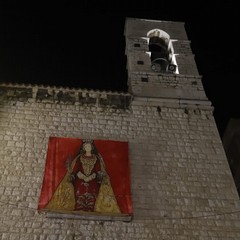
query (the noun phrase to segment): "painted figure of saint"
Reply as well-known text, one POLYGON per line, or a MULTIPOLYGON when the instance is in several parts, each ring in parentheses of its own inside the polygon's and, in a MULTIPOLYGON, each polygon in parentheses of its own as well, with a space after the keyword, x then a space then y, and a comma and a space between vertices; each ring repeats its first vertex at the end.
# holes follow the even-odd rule
POLYGON ((106 171, 104 161, 98 152, 92 140, 84 140, 81 146, 79 153, 73 161, 68 166, 67 172, 63 179, 57 188, 47 206, 46 209, 56 210, 77 211, 107 213, 121 213, 112 188, 109 176, 106 171))
POLYGON ((81 151, 78 159, 77 159, 71 175, 71 181, 73 182, 75 199, 75 210, 94 211, 95 204, 99 191, 100 186, 104 175, 106 175, 105 169, 103 164, 103 160, 101 159, 100 155, 95 152, 94 148, 92 143, 87 142, 82 145, 82 151, 81 151))

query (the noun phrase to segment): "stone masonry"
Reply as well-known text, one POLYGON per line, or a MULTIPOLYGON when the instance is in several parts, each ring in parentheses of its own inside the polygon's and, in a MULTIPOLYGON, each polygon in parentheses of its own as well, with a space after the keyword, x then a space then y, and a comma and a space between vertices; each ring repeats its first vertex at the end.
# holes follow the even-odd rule
MULTIPOLYGON (((213 115, 213 108, 206 97, 191 56, 184 56, 189 50, 182 23, 148 21, 140 20, 144 24, 134 29, 140 34, 142 28, 153 28, 156 24, 179 40, 177 45, 181 52, 178 56, 182 63, 188 58, 188 66, 194 66, 190 75, 186 70, 182 75, 179 68, 179 75, 158 76, 146 71, 142 73, 135 71, 133 66, 128 61, 129 83, 129 93, 122 93, 77 89, 24 85, 0 84, 0 215, 0 240, 120 240, 124 239, 149 240, 236 240, 240 239, 240 202, 213 115), (133 218, 131 222, 117 221, 101 221, 92 219, 50 218, 36 211, 42 183, 49 136, 129 141, 130 154, 131 188, 133 211, 133 218), (160 90, 149 96, 149 90, 155 82, 160 90), (151 81, 140 83, 137 79, 141 79, 142 75, 147 76, 151 81), (168 91, 169 97, 164 93, 164 88, 168 91), (135 91, 136 83, 140 87, 135 91)), ((138 25, 138 20, 128 19, 126 25, 126 38, 133 24, 138 25)), ((132 49, 126 41, 127 56, 131 55, 132 49)), ((133 33, 133 38, 138 39, 133 33)))

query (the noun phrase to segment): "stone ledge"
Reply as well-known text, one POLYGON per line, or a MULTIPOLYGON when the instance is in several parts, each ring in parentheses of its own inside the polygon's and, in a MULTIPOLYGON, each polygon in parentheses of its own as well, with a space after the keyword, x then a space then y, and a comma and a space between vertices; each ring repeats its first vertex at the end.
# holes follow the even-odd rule
POLYGON ((206 109, 213 110, 213 106, 212 106, 210 101, 206 99, 188 99, 180 98, 158 97, 152 97, 134 96, 129 93, 125 93, 88 90, 82 89, 78 89, 58 88, 54 87, 32 86, 18 85, 0 84, 0 100, 6 100, 35 102, 52 103, 70 104, 81 105, 88 105, 100 107, 109 107, 119 109, 129 109, 131 104, 136 105, 160 106, 177 107, 183 108, 187 106, 190 107, 197 107, 206 109))
POLYGON ((118 221, 129 222, 132 220, 133 216, 128 214, 109 214, 109 215, 91 212, 87 213, 81 213, 81 214, 73 212, 69 213, 60 212, 48 211, 39 212, 42 213, 44 212, 47 218, 60 218, 84 220, 87 220, 92 221, 90 220, 99 221, 118 221))
POLYGON ((33 99, 37 102, 50 103, 75 104, 84 105, 96 105, 100 107, 111 107, 121 109, 127 109, 132 101, 132 95, 128 93, 109 92, 103 91, 98 91, 79 89, 67 89, 51 87, 29 86, 21 86, 0 84, 0 99, 23 101, 29 101, 29 99, 33 99))
POLYGON ((165 98, 158 98, 140 97, 134 97, 134 100, 132 105, 137 105, 156 106, 164 107, 179 108, 196 108, 208 110, 213 111, 214 109, 214 107, 212 105, 211 101, 207 100, 201 100, 189 99, 185 99, 165 98))

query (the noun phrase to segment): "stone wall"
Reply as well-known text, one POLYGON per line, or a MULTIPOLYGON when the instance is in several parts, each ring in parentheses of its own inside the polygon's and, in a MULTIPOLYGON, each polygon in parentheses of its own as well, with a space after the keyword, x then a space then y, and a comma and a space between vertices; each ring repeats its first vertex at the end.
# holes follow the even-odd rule
POLYGON ((178 100, 133 98, 129 94, 105 93, 72 89, 67 90, 34 86, 11 86, 1 85, 0 115, 0 239, 5 240, 19 239, 24 240, 64 240, 85 240, 89 239, 108 240, 135 239, 194 240, 235 240, 240 239, 240 204, 238 196, 215 123, 210 106, 199 106, 178 100), (48 218, 45 214, 36 212, 43 178, 48 140, 49 136, 120 140, 129 142, 131 175, 131 184, 133 211, 133 218, 131 222, 115 221, 101 221, 60 218, 48 218), (101 97, 106 100, 100 104, 101 97), (21 95, 21 90, 27 93, 21 95))

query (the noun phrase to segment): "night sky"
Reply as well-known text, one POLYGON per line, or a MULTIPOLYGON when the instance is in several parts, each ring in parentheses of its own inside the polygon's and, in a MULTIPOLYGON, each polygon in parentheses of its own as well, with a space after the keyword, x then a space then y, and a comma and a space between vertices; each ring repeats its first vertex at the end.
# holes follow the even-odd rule
POLYGON ((214 115, 221 137, 228 121, 231 118, 240 118, 240 97, 238 84, 239 80, 238 69, 240 68, 238 58, 240 52, 238 40, 240 29, 239 24, 239 7, 227 0, 224 4, 217 1, 200 2, 180 1, 158 1, 150 0, 143 3, 136 1, 114 1, 104 2, 84 1, 59 1, 56 5, 51 2, 38 4, 34 1, 23 6, 22 1, 5 1, 0 1, 0 82, 39 84, 54 86, 63 86, 92 89, 119 91, 127 92, 127 79, 124 31, 125 18, 128 17, 185 22, 185 26, 192 48, 205 91, 214 108, 214 115))

